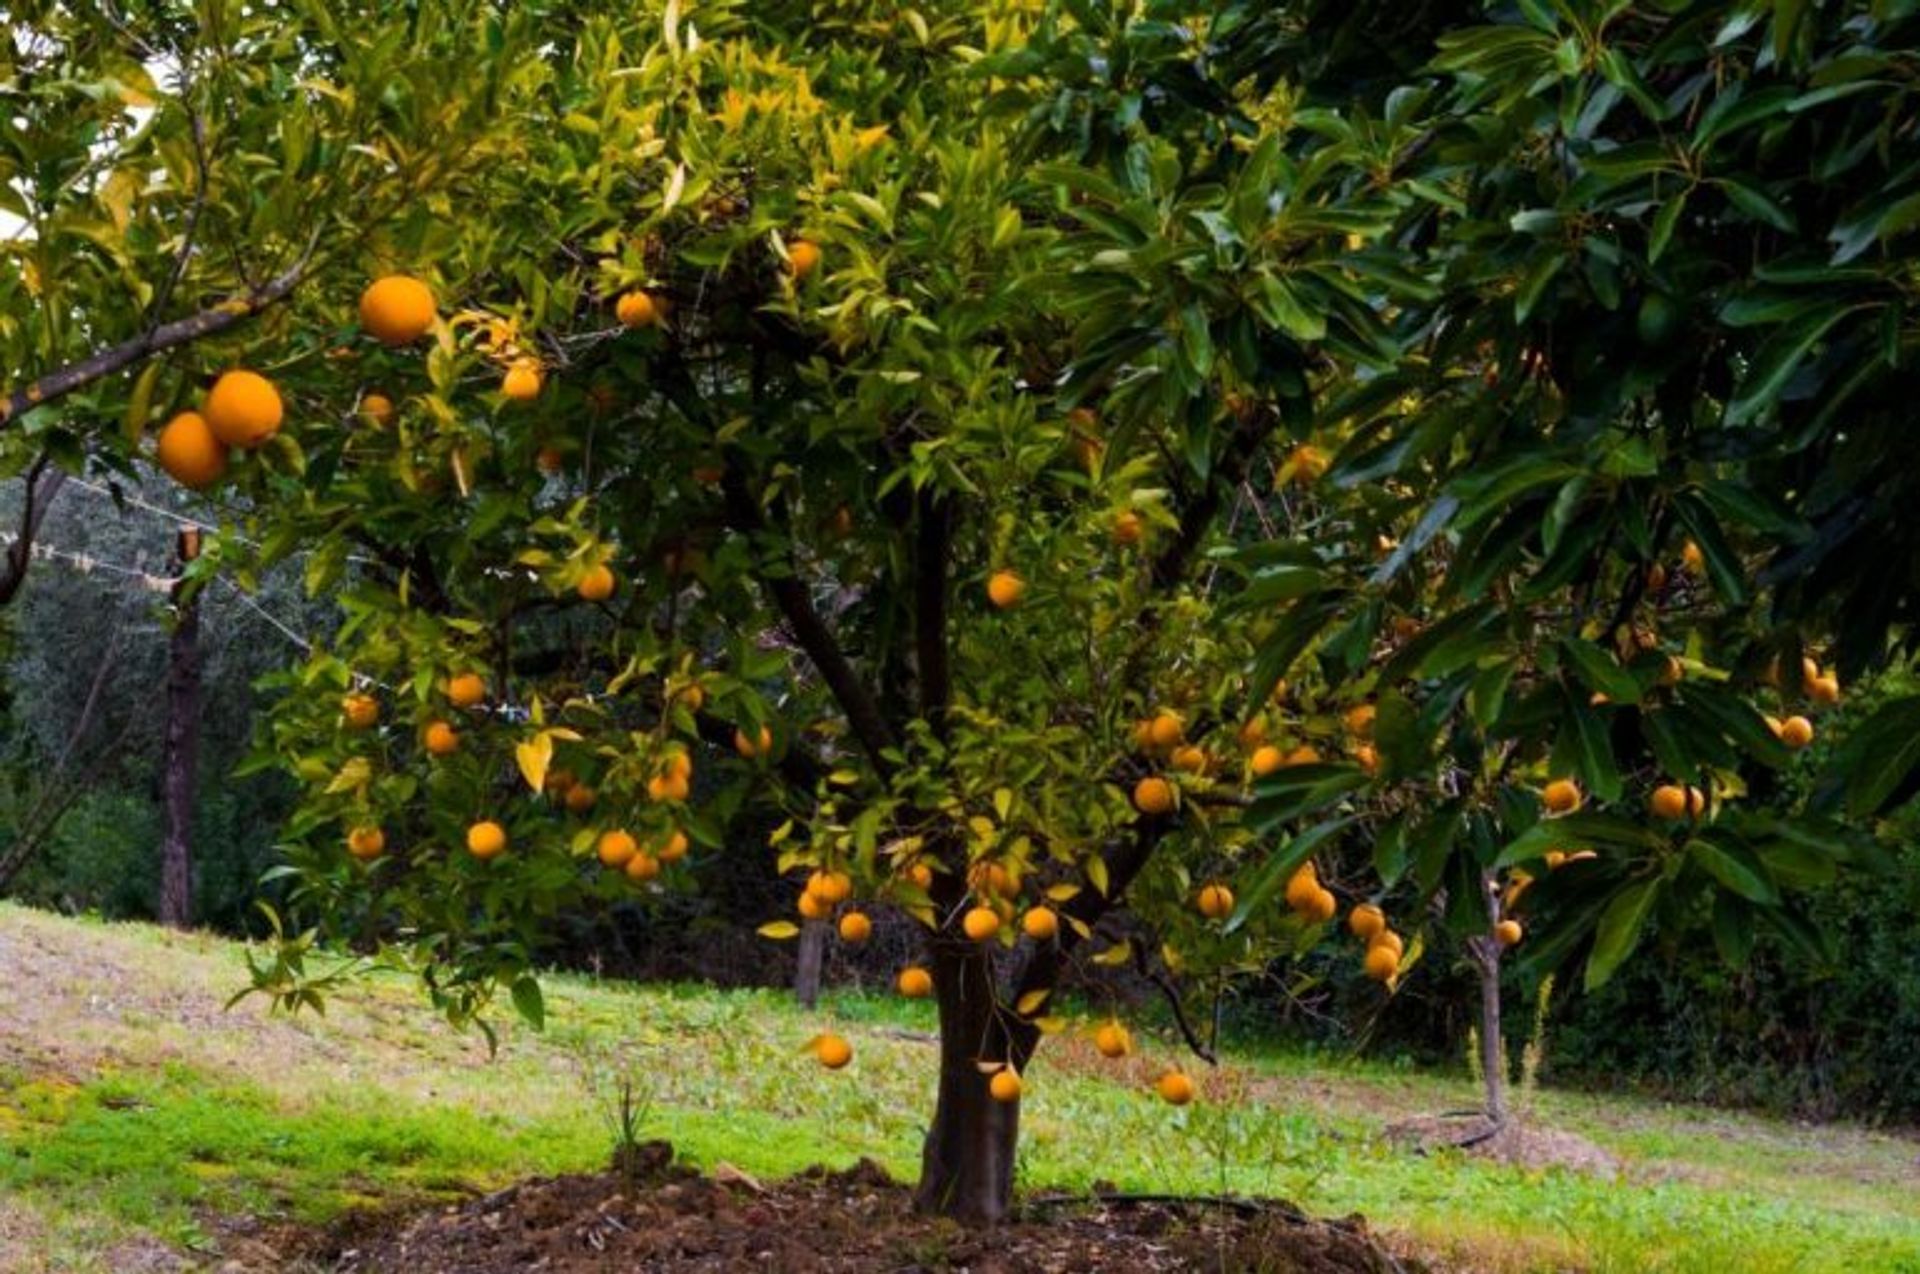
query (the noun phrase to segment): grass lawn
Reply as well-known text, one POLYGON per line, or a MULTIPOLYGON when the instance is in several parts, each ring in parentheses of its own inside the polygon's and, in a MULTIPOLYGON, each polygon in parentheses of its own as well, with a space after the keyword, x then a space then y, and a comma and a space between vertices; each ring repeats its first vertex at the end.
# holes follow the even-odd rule
MULTIPOLYGON (((234 1214, 321 1221, 351 1207, 485 1190, 525 1175, 602 1167, 621 1078, 645 1102, 645 1132, 671 1140, 685 1158, 768 1176, 870 1156, 909 1179, 933 1091, 932 1008, 891 998, 843 996, 806 1015, 781 994, 552 980, 545 1034, 506 1030, 498 1057, 433 1018, 410 985, 376 982, 331 1003, 327 1017, 270 1018, 256 1001, 221 1009, 245 976, 234 944, 143 927, 73 921, 0 905, 0 1270, 116 1270, 170 1250, 213 1265, 213 1218, 234 1214), (798 1050, 827 1023, 854 1042, 854 1064, 828 1074, 798 1050)), ((1021 1171, 1027 1189, 1078 1189, 1100 1180, 1147 1191, 1228 1191, 1285 1196, 1324 1214, 1359 1212, 1410 1247, 1473 1270, 1920 1271, 1920 1143, 1847 1127, 1795 1125, 1695 1108, 1546 1091, 1531 1099, 1537 1121, 1586 1136, 1627 1163, 1623 1180, 1497 1166, 1452 1154, 1414 1159, 1387 1149, 1374 1135, 1386 1120, 1471 1104, 1465 1079, 1283 1053, 1243 1053, 1203 1080, 1205 1100, 1176 1112, 1148 1095, 1150 1078, 1176 1054, 1167 1041, 1143 1041, 1142 1056, 1109 1064, 1078 1034, 1048 1042, 1027 1077, 1021 1171)))

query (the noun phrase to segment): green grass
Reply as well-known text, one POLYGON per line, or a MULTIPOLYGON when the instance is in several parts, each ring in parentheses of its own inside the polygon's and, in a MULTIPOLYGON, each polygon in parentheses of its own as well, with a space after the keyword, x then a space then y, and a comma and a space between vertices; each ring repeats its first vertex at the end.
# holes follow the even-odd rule
MULTIPOLYGON (((623 1076, 646 1103, 646 1133, 670 1139, 686 1159, 770 1176, 869 1157, 910 1178, 932 1092, 931 1008, 890 998, 840 994, 809 1015, 781 994, 552 981, 546 1034, 507 1031, 498 1058, 424 1013, 405 986, 377 983, 335 1002, 326 1018, 267 1018, 256 1004, 222 1014, 217 1006, 242 980, 237 948, 209 939, 63 920, 0 906, 0 986, 36 986, 23 1014, 0 1019, 0 1268, 111 1269, 113 1245, 150 1235, 177 1249, 205 1250, 212 1216, 239 1213, 319 1222, 351 1207, 488 1189, 528 1174, 595 1169, 605 1162, 614 1097, 623 1076), (828 1023, 855 1043, 855 1064, 830 1075, 799 1051, 828 1023)), ((1547 1091, 1532 1100, 1538 1121, 1587 1136, 1628 1163, 1625 1181, 1497 1166, 1451 1154, 1416 1159, 1386 1149, 1375 1136, 1384 1118, 1461 1106, 1472 1098, 1464 1079, 1271 1051, 1237 1056, 1196 1107, 1173 1112, 1145 1092, 1156 1066, 1177 1056, 1164 1040, 1117 1069, 1071 1038, 1048 1042, 1027 1077, 1020 1170, 1027 1189, 1082 1189, 1099 1180, 1154 1191, 1229 1191, 1286 1196, 1325 1214, 1361 1212, 1414 1247, 1447 1255, 1466 1268, 1710 1271, 1920 1270, 1920 1175, 1914 1143, 1846 1128, 1807 1129, 1724 1113, 1547 1091)))

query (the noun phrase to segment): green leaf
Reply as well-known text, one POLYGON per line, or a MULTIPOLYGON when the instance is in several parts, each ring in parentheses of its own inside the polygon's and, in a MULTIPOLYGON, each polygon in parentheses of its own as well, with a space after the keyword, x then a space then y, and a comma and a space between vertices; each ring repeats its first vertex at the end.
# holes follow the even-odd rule
POLYGON ((1542 820, 1507 844, 1494 859, 1493 867, 1501 868, 1542 858, 1548 851, 1592 847, 1618 849, 1631 856, 1658 853, 1666 844, 1659 835, 1638 821, 1621 815, 1589 810, 1542 820))
POLYGON ((1661 206, 1655 215, 1649 232, 1648 249, 1648 263, 1657 263, 1666 250, 1675 229, 1684 212, 1690 189, 1669 197, 1661 206))
POLYGON ((1326 336, 1325 318, 1305 307, 1296 291, 1285 281, 1269 272, 1262 272, 1258 279, 1258 291, 1253 301, 1254 309, 1271 324, 1298 341, 1319 341, 1326 336))
POLYGON ((1726 417, 1729 424, 1744 424, 1773 403, 1802 360, 1836 323, 1859 307, 1832 306, 1808 314, 1782 327, 1766 340, 1755 353, 1735 395, 1727 408, 1726 417))
POLYGON ((1600 692, 1616 703, 1633 704, 1641 701, 1640 683, 1608 653, 1596 644, 1577 636, 1562 638, 1561 648, 1568 661, 1589 689, 1600 692))
POLYGON ((1745 965, 1751 954, 1754 938, 1754 923, 1750 908, 1735 894, 1723 893, 1716 896, 1712 916, 1712 931, 1716 948, 1723 962, 1730 968, 1739 969, 1745 965))
POLYGON ((1558 773, 1578 773, 1595 796, 1608 801, 1617 800, 1622 793, 1622 783, 1604 721, 1568 687, 1562 686, 1563 705, 1560 724, 1553 752, 1553 763, 1558 773))
POLYGON ((1723 886, 1751 902, 1774 906, 1779 900, 1778 891, 1760 862, 1747 847, 1739 843, 1729 834, 1716 829, 1690 840, 1686 849, 1692 860, 1723 886))
POLYGON ((1605 984, 1638 943, 1653 903, 1658 896, 1660 880, 1652 877, 1629 885, 1616 894, 1603 912, 1597 925, 1594 946, 1586 968, 1585 987, 1590 992, 1605 984))
POLYGON ((1920 696, 1891 701, 1851 731, 1845 742, 1834 752, 1828 769, 1844 781, 1845 805, 1849 818, 1860 819, 1876 814, 1920 766, 1920 696))
POLYGON ((511 998, 515 1008, 523 1019, 537 1031, 544 1028, 544 1000, 541 987, 537 979, 531 974, 523 974, 511 984, 511 998))

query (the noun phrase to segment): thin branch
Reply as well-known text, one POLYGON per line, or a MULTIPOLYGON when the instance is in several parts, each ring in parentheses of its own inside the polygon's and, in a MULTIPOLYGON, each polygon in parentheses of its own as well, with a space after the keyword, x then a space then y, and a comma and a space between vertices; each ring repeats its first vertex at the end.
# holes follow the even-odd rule
POLYGON ((317 226, 307 246, 292 266, 259 289, 218 304, 195 315, 170 322, 48 374, 11 393, 0 404, 0 425, 29 410, 51 403, 98 380, 121 371, 151 355, 223 332, 289 295, 301 281, 320 237, 317 226))
POLYGON ((1141 943, 1134 947, 1134 961, 1138 974, 1161 991, 1173 1014, 1177 1026, 1191 1051, 1210 1065, 1218 1065, 1217 1056, 1211 1047, 1202 1043, 1190 1022, 1177 989, 1165 973, 1151 968, 1145 944, 1141 943))
POLYGON ((25 580, 30 566, 32 545, 47 511, 67 480, 65 470, 55 469, 48 475, 51 453, 41 452, 26 475, 21 524, 18 536, 8 550, 6 574, 0 577, 0 606, 9 605, 25 580))

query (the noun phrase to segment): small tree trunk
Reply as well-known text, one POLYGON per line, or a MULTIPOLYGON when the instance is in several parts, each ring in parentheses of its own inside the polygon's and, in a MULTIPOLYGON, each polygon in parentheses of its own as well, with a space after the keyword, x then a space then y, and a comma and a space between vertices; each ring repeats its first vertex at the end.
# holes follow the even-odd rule
POLYGON ((991 962, 987 947, 950 932, 936 935, 931 945, 940 1021, 940 1064, 936 1110, 924 1142, 922 1172, 915 1198, 915 1208, 978 1227, 1003 1222, 1011 1212, 1018 1125, 1018 1104, 995 1101, 989 1093, 990 1074, 979 1069, 980 1061, 1009 1061, 1022 1066, 1031 1047, 1020 1048, 1009 1038, 996 1004, 991 962))
POLYGON ((1504 1061, 1501 1032, 1500 975, 1500 956, 1496 940, 1486 939, 1481 941, 1485 952, 1478 963, 1481 988, 1481 1010, 1480 1033, 1481 1064, 1488 1117, 1495 1125, 1505 1125, 1508 1117, 1505 1093, 1504 1061))
POLYGON ((1487 1115, 1496 1127, 1504 1127, 1508 1118, 1505 1092, 1506 1082, 1501 1024, 1500 976, 1502 951, 1495 932, 1504 915, 1498 882, 1489 874, 1482 874, 1482 885, 1489 921, 1489 933, 1472 939, 1481 988, 1480 1051, 1487 1115))
MULTIPOLYGON (((197 759, 202 696, 201 657, 198 640, 198 595, 175 587, 175 625, 170 639, 167 684, 167 716, 163 761, 165 815, 159 917, 163 924, 182 929, 191 923, 191 833, 197 785, 197 759)), ((198 555, 198 531, 189 528, 180 534, 179 557, 182 567, 198 555)))
POLYGON ((799 943, 794 989, 799 1003, 808 1010, 815 1006, 821 989, 823 968, 829 927, 825 921, 809 920, 803 922, 799 943))

